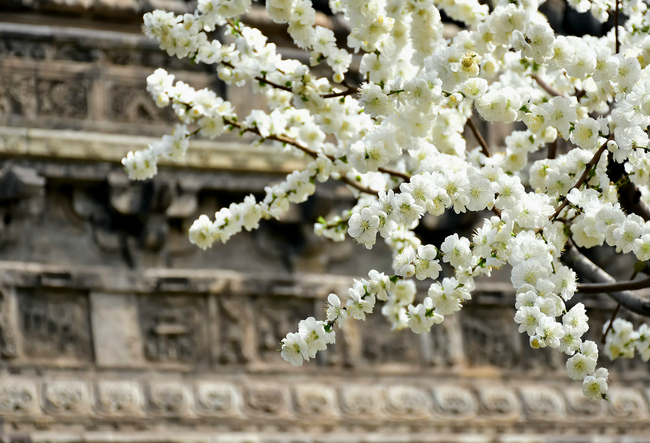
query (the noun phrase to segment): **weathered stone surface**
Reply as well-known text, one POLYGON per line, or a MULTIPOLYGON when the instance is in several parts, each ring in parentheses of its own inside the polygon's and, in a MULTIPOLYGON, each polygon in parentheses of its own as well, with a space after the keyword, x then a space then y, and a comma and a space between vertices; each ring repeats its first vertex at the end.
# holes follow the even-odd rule
POLYGON ((97 365, 101 367, 134 367, 142 366, 144 362, 142 337, 138 326, 138 311, 137 298, 133 295, 116 294, 93 292, 90 295, 91 316, 93 340, 97 365))

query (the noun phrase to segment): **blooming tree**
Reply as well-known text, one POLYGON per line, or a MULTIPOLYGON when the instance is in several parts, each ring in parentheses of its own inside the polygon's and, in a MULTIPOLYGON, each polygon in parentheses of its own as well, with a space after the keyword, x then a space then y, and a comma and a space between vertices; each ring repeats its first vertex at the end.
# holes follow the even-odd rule
MULTIPOLYGON (((292 203, 302 203, 315 192, 316 183, 339 179, 355 193, 356 205, 330 220, 319 219, 315 232, 338 242, 348 235, 370 250, 380 235, 393 251, 393 273, 388 275, 370 269, 367 279, 355 280, 344 299, 331 293, 324 321, 309 317, 281 341, 281 357, 298 366, 335 341, 336 328, 343 328, 348 318, 364 320, 382 300, 381 311, 396 329, 409 328, 421 334, 462 308, 475 287, 474 279, 509 265, 516 295, 514 320, 534 348, 552 347, 569 356, 566 366, 570 378, 583 381, 583 391, 589 399, 606 399, 608 371, 597 367, 598 347, 593 341, 581 340, 590 325, 582 302, 565 308, 576 292, 606 292, 628 310, 650 316, 650 302, 631 291, 650 286, 648 280, 617 282, 577 250, 607 244, 623 254, 633 253, 641 264, 650 258, 650 161, 648 129, 650 122, 650 9, 640 0, 569 0, 570 6, 581 12, 590 11, 601 23, 613 15, 617 24, 605 37, 556 36, 538 7, 539 0, 496 1, 493 9, 474 0, 330 0, 330 8, 348 23, 347 49, 339 47, 332 30, 315 25, 315 13, 310 0, 266 0, 266 10, 273 21, 286 24, 295 45, 311 52, 310 65, 328 64, 332 76, 316 78, 303 62, 283 59, 263 34, 237 20, 251 5, 251 0, 199 0, 196 13, 181 15, 161 11, 145 14, 143 31, 172 56, 212 65, 226 84, 252 84, 255 92, 266 96, 270 113, 258 109, 240 117, 231 104, 208 89, 196 90, 159 68, 148 78, 148 89, 159 107, 172 106, 181 122, 172 133, 143 151, 128 154, 123 163, 131 179, 148 179, 156 173, 158 158, 181 159, 194 135, 213 138, 230 131, 254 134, 269 150, 294 151, 310 159, 305 169, 291 172, 282 183, 267 187, 261 201, 252 196, 217 211, 213 219, 202 214, 189 229, 189 241, 205 249, 242 231, 256 229, 262 218, 280 218, 292 203), (424 215, 488 210, 494 213, 477 226, 471 238, 449 235, 440 245, 422 244, 413 231, 424 215), (523 122, 528 129, 512 131, 502 148, 489 147, 470 118, 475 111, 487 124, 523 122), (439 10, 467 26, 451 40, 444 38, 439 10), (358 89, 345 81, 354 53, 360 53, 360 73, 365 80, 358 89), (415 279, 432 281, 426 298, 416 297, 415 279), (208 35, 222 26, 235 43, 225 44, 208 35), (469 150, 462 133, 467 125, 480 145, 469 150), (438 279, 443 265, 453 267, 454 277, 438 279), (559 156, 557 138, 562 138, 571 149, 559 156), (577 285, 576 270, 595 283, 577 285), (618 24, 619 12, 628 17, 624 25, 618 24)), ((605 352, 610 358, 631 357, 637 350, 644 361, 650 360, 650 330, 645 324, 636 332, 631 323, 618 318, 607 326, 605 352)))

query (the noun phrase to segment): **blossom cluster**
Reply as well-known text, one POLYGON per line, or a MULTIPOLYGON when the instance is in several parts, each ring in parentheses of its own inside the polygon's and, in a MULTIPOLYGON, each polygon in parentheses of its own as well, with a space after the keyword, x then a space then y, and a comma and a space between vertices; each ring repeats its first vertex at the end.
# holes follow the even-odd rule
MULTIPOLYGON (((567 376, 582 381, 584 394, 592 400, 606 398, 608 370, 596 367, 599 353, 595 342, 583 339, 590 325, 584 304, 571 300, 578 291, 577 275, 564 258, 566 248, 614 247, 617 253, 632 253, 640 261, 650 260, 650 222, 624 206, 619 194, 629 183, 640 196, 640 204, 650 204, 650 156, 648 152, 650 116, 650 9, 640 0, 571 0, 568 5, 603 22, 614 13, 627 16, 625 23, 601 37, 558 36, 538 9, 540 0, 495 1, 492 10, 475 0, 330 0, 330 8, 349 27, 345 50, 332 30, 315 24, 317 14, 310 0, 267 0, 266 9, 271 20, 284 25, 296 46, 310 52, 310 66, 326 64, 332 75, 317 79, 306 64, 283 57, 261 32, 242 23, 239 18, 251 8, 251 0, 199 0, 196 12, 177 16, 160 10, 145 14, 143 30, 170 55, 211 65, 225 84, 251 84, 255 92, 265 96, 268 109, 239 116, 231 103, 207 89, 197 90, 159 68, 148 78, 147 89, 159 107, 171 106, 180 120, 174 132, 142 151, 128 154, 122 163, 131 179, 147 179, 156 174, 159 159, 175 161, 183 157, 193 136, 212 138, 231 131, 252 137, 267 150, 290 151, 308 158, 306 169, 292 172, 282 182, 266 188, 263 197, 250 196, 216 212, 214 219, 202 214, 189 229, 190 241, 205 249, 242 231, 256 229, 262 219, 280 218, 290 205, 304 202, 315 192, 318 181, 341 180, 357 198, 352 207, 315 224, 315 233, 340 242, 348 236, 370 250, 381 236, 394 255, 390 273, 371 270, 366 278, 355 280, 345 297, 329 294, 325 321, 308 318, 282 340, 281 356, 298 366, 335 342, 335 329, 344 327, 349 319, 364 320, 378 304, 394 330, 408 328, 418 334, 425 333, 470 302, 478 277, 489 277, 493 270, 509 266, 516 311, 514 320, 533 348, 551 347, 567 355, 567 376), (423 244, 414 231, 424 217, 439 217, 450 209, 456 213, 492 211, 476 227, 472 236, 448 235, 439 245, 423 244), (474 124, 473 115, 489 124, 522 122, 500 145, 489 147, 474 124), (445 37, 440 12, 466 26, 452 38, 445 37), (359 54, 359 72, 364 80, 357 88, 349 85, 353 53, 359 54), (468 126, 480 146, 473 148, 464 135, 468 126), (223 39, 210 39, 218 26, 226 31, 223 39), (623 176, 612 181, 611 171, 618 163, 623 176), (428 283, 426 295, 420 293, 416 280, 428 283)), ((605 352, 610 358, 633 356, 635 348, 646 361, 650 356, 646 325, 637 331, 618 318, 609 330, 605 352)))
POLYGON ((613 360, 617 358, 633 358, 636 350, 639 354, 642 360, 646 362, 650 360, 650 327, 645 323, 640 326, 638 330, 634 330, 632 323, 617 317, 612 323, 608 322, 603 326, 605 335, 606 333, 605 353, 609 358, 613 360))

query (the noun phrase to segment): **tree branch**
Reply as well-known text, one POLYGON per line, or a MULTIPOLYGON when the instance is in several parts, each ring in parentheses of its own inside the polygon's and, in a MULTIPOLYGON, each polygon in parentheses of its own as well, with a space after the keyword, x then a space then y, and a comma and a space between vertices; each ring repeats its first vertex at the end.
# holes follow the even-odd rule
MULTIPOLYGON (((302 145, 293 139, 282 136, 270 135, 265 137, 261 135, 257 128, 252 127, 243 129, 244 132, 251 132, 265 139, 281 142, 291 145, 304 152, 315 159, 318 157, 318 153, 311 149, 302 145)), ((379 195, 378 191, 363 186, 355 181, 341 175, 340 181, 360 191, 361 192, 373 195, 379 195)), ((243 127, 240 123, 224 118, 224 121, 228 124, 241 129, 243 127)), ((328 155, 327 157, 334 162, 334 157, 328 155)), ((394 173, 400 176, 404 176, 406 174, 400 173, 394 173)), ((395 171, 390 171, 390 173, 395 171)))
POLYGON ((555 159, 557 156, 558 146, 558 142, 557 137, 554 141, 549 144, 547 158, 550 159, 555 159))
POLYGON ((531 75, 531 76, 540 87, 549 94, 553 96, 557 96, 562 97, 566 96, 563 93, 549 85, 545 82, 537 75, 531 75))
POLYGON ((467 124, 476 139, 481 147, 482 153, 487 157, 491 157, 491 152, 485 140, 480 133, 472 120, 471 121, 471 116, 467 120, 467 124))
MULTIPOLYGON (((578 189, 587 179, 591 170, 599 160, 602 154, 607 148, 607 143, 612 139, 611 135, 602 145, 596 152, 590 161, 587 165, 583 173, 579 179, 576 183, 567 193, 567 195, 574 189, 578 189)), ((568 204, 568 200, 565 196, 561 205, 557 208, 555 212, 550 218, 550 220, 554 220, 568 204)))
POLYGON ((587 293, 591 294, 616 291, 627 291, 643 289, 650 287, 650 278, 640 280, 609 283, 607 284, 601 283, 586 283, 578 285, 578 290, 583 293, 587 293))
MULTIPOLYGON (((574 270, 595 282, 607 284, 601 287, 606 287, 611 284, 616 280, 582 254, 578 250, 575 246, 570 246, 563 258, 565 263, 571 266, 574 270)), ((606 293, 612 298, 628 310, 637 314, 650 317, 650 300, 635 294, 629 291, 618 291, 600 290, 599 292, 606 293)))

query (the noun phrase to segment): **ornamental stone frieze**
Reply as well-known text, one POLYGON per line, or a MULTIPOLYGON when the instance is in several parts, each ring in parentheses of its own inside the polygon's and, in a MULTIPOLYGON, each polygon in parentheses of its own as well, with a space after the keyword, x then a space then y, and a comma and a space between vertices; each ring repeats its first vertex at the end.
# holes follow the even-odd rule
POLYGON ((558 384, 533 384, 526 382, 518 386, 509 386, 498 380, 472 380, 460 384, 448 378, 432 379, 387 377, 379 382, 345 380, 323 373, 316 384, 303 375, 277 377, 272 385, 257 375, 224 375, 218 376, 189 375, 173 381, 139 375, 127 378, 114 375, 75 379, 46 376, 5 375, 0 380, 0 409, 6 422, 21 432, 37 430, 45 422, 50 429, 72 432, 100 430, 111 424, 120 429, 135 425, 150 430, 172 418, 180 428, 193 433, 212 422, 221 423, 217 435, 244 429, 258 432, 271 425, 269 434, 282 434, 296 428, 308 432, 325 430, 324 435, 353 430, 367 426, 394 434, 400 430, 438 432, 463 426, 465 434, 474 434, 481 429, 516 434, 521 427, 527 427, 530 433, 548 435, 588 426, 593 431, 626 430, 632 441, 646 441, 649 431, 648 392, 642 389, 617 387, 612 389, 612 402, 607 404, 589 403, 590 407, 576 407, 577 393, 558 384))

